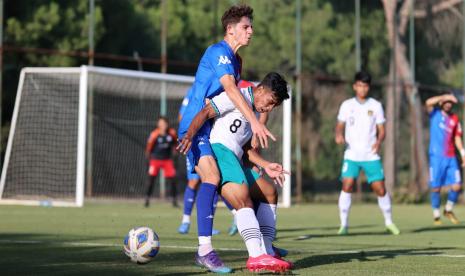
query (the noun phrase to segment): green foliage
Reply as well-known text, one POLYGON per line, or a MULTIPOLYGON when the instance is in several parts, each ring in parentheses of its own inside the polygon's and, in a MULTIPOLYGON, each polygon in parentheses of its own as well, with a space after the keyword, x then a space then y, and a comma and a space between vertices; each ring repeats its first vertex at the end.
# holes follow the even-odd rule
MULTIPOLYGON (((34 7, 34 12, 26 13, 19 17, 11 17, 6 19, 5 37, 5 41, 10 44, 22 47, 31 47, 53 49, 64 51, 87 50, 88 44, 87 34, 88 30, 87 5, 88 1, 84 0, 78 1, 36 1, 37 6, 34 7)), ((59 56, 37 55, 28 54, 26 57, 27 62, 33 66, 73 66, 78 65, 75 59, 69 57, 59 56)), ((95 10, 95 35, 97 42, 104 31, 102 24, 102 12, 101 8, 97 6, 95 10)))

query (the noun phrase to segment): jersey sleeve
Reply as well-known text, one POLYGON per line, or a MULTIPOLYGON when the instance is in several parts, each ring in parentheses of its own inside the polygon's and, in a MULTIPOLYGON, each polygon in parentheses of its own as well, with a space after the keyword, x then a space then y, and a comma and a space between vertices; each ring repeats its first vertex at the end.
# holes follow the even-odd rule
POLYGON ((337 120, 340 122, 344 122, 344 124, 347 120, 347 106, 346 102, 343 102, 340 107, 339 110, 337 117, 337 120))
POLYGON ((379 104, 377 110, 376 115, 375 113, 376 119, 376 124, 384 124, 386 120, 384 115, 384 111, 382 106, 383 105, 379 104))
POLYGON ((214 72, 215 75, 219 80, 222 76, 227 75, 234 75, 235 69, 234 71, 234 66, 229 58, 228 53, 223 47, 222 47, 217 46, 209 48, 209 49, 207 53, 208 55, 208 61, 210 65, 214 72))
POLYGON ((219 116, 227 112, 231 111, 235 109, 235 105, 233 103, 229 98, 226 93, 227 92, 223 92, 211 99, 210 103, 214 109, 217 115, 218 116, 219 116))

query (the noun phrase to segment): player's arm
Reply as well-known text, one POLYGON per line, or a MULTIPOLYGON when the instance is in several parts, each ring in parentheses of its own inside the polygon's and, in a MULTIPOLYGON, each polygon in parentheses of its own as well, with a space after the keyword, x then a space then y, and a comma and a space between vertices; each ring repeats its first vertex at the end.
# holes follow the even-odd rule
MULTIPOLYGON (((266 125, 267 121, 268 121, 269 113, 267 112, 263 112, 265 113, 260 113, 259 118, 259 122, 265 125, 266 125)), ((257 149, 259 146, 259 142, 257 136, 254 135, 252 138, 251 143, 252 148, 257 149)))
POLYGON ((375 143, 372 147, 373 152, 378 154, 382 143, 384 140, 386 135, 385 132, 385 127, 384 123, 382 124, 377 124, 377 139, 375 143))
POLYGON ((211 103, 209 103, 196 115, 191 123, 187 132, 176 148, 176 150, 183 154, 187 154, 192 144, 192 139, 198 131, 208 119, 214 118, 218 115, 211 103))
POLYGON ((462 163, 462 167, 465 167, 465 150, 463 145, 462 134, 463 136, 462 128, 460 122, 457 122, 457 123, 454 130, 454 143, 461 156, 462 163))
POLYGON ((288 171, 284 170, 282 165, 277 163, 273 163, 264 159, 256 150, 251 147, 247 147, 249 148, 245 151, 245 155, 244 157, 246 158, 252 163, 258 166, 263 168, 270 178, 272 178, 275 184, 279 184, 282 188, 285 178, 284 174, 290 174, 288 171))
POLYGON ((338 145, 342 145, 345 144, 344 134, 345 126, 345 122, 339 121, 338 121, 335 128, 335 141, 338 145))
POLYGON ((454 143, 461 156, 462 163, 462 167, 465 167, 465 150, 463 146, 462 138, 459 136, 455 136, 454 141, 454 143))
POLYGON ((427 112, 430 113, 433 111, 434 107, 442 102, 446 101, 450 101, 454 103, 457 103, 457 99, 454 95, 450 94, 444 94, 446 95, 441 95, 432 97, 426 100, 425 105, 426 103, 427 112))
POLYGON ((155 145, 158 135, 158 131, 152 131, 147 141, 145 152, 145 156, 148 160, 150 156, 150 153, 155 145))
POLYGON ((257 119, 252 109, 250 108, 236 85, 234 76, 227 74, 229 75, 224 75, 220 78, 220 82, 222 85, 227 95, 237 108, 245 117, 250 123, 253 132, 258 138, 260 142, 261 147, 265 148, 268 147, 268 142, 267 137, 270 137, 274 142, 276 139, 270 131, 266 127, 266 126, 257 119))

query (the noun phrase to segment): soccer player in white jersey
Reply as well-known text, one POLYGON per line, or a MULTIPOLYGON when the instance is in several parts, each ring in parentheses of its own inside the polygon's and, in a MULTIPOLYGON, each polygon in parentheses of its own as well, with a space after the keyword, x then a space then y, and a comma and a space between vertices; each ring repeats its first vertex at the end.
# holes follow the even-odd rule
MULTIPOLYGON (((280 272, 289 270, 293 264, 281 259, 274 251, 272 243, 275 237, 277 193, 276 188, 265 180, 253 169, 245 168, 242 159, 243 155, 251 162, 263 168, 268 175, 278 184, 282 185, 285 172, 280 164, 270 162, 263 159, 250 145, 252 133, 250 124, 235 106, 225 92, 215 97, 197 114, 188 130, 179 147, 190 147, 191 139, 204 122, 211 118, 216 118, 210 134, 210 141, 221 173, 220 190, 221 195, 236 209, 236 221, 239 232, 244 240, 249 253, 249 258, 246 265, 250 271, 257 271, 266 270, 274 272, 280 272), (254 205, 252 200, 259 202, 256 215, 254 211, 254 205)), ((269 73, 256 88, 249 87, 240 90, 249 105, 257 112, 261 113, 270 111, 276 106, 280 105, 284 99, 290 98, 287 92, 287 83, 278 73, 269 73)))
POLYGON ((375 192, 378 197, 378 204, 384 216, 386 228, 389 232, 397 236, 400 232, 392 220, 390 195, 386 191, 384 181, 384 174, 381 159, 379 153, 381 144, 385 137, 385 129, 384 125, 385 121, 384 112, 381 103, 372 98, 368 97, 371 81, 371 76, 365 72, 358 72, 355 76, 354 82, 352 87, 355 92, 355 97, 344 101, 340 107, 337 119, 338 121, 335 130, 335 140, 337 144, 346 146, 342 168, 341 176, 342 182, 342 189, 339 199, 340 220, 341 224, 338 233, 340 235, 348 235, 348 220, 351 203, 351 196, 356 178, 359 176, 360 170, 364 171, 371 189, 375 192))

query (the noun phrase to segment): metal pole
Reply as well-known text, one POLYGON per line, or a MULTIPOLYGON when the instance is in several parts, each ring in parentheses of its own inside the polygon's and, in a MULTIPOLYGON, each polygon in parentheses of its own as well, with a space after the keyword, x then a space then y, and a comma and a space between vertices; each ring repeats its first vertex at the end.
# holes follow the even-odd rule
POLYGON ((94 66, 94 29, 95 5, 95 1, 93 0, 89 0, 89 23, 88 36, 89 50, 88 48, 89 53, 89 57, 88 64, 92 66, 93 64, 94 66))
POLYGON ((301 0, 297 0, 296 5, 296 122, 296 176, 296 200, 299 204, 302 200, 303 187, 302 182, 302 173, 301 150, 301 118, 302 100, 301 69, 302 65, 301 64, 302 57, 301 48, 301 0))
MULTIPOLYGON (((464 18, 462 22, 463 22, 463 27, 462 25, 463 30, 462 39, 462 52, 463 72, 463 98, 464 96, 462 111, 462 125, 465 124, 465 1, 463 2, 462 3, 462 17, 464 18)), ((465 141, 465 133, 464 131, 463 137, 463 141, 465 141)), ((462 180, 465 185, 465 178, 462 180)), ((464 190, 464 196, 465 194, 465 188, 464 190)))
MULTIPOLYGON (((412 85, 411 89, 415 89, 415 44, 414 37, 415 33, 414 24, 414 0, 411 0, 409 19, 409 48, 411 76, 412 76, 411 81, 411 85, 412 85)), ((416 148, 415 146, 416 142, 415 135, 410 135, 410 148, 411 146, 410 155, 410 166, 411 164, 410 173, 410 179, 411 183, 416 183, 418 179, 417 172, 418 168, 417 167, 416 148)), ((413 115, 411 120, 412 124, 411 129, 412 133, 415 133, 414 118, 413 115)))
POLYGON ((360 0, 355 0, 355 43, 356 49, 355 53, 356 57, 356 68, 355 68, 357 72, 361 70, 361 51, 360 32, 360 0))
MULTIPOLYGON (((167 6, 166 0, 162 0, 161 3, 162 16, 161 29, 161 73, 166 74, 167 72, 167 48, 166 44, 167 36, 167 6)), ((167 111, 166 96, 166 82, 162 80, 161 87, 160 110, 160 115, 165 116, 167 111)), ((165 199, 166 193, 166 186, 164 174, 164 170, 160 175, 160 197, 165 199)))
MULTIPOLYGON (((87 74, 86 78, 87 80, 85 89, 87 90, 87 115, 86 138, 86 157, 85 155, 86 163, 85 169, 86 177, 86 181, 85 183, 86 187, 85 192, 87 197, 91 197, 93 193, 93 77, 88 70, 83 70, 80 74, 87 74)), ((88 53, 88 64, 93 67, 94 63, 94 34, 95 4, 95 0, 89 0, 89 18, 88 41, 89 46, 88 53)))

